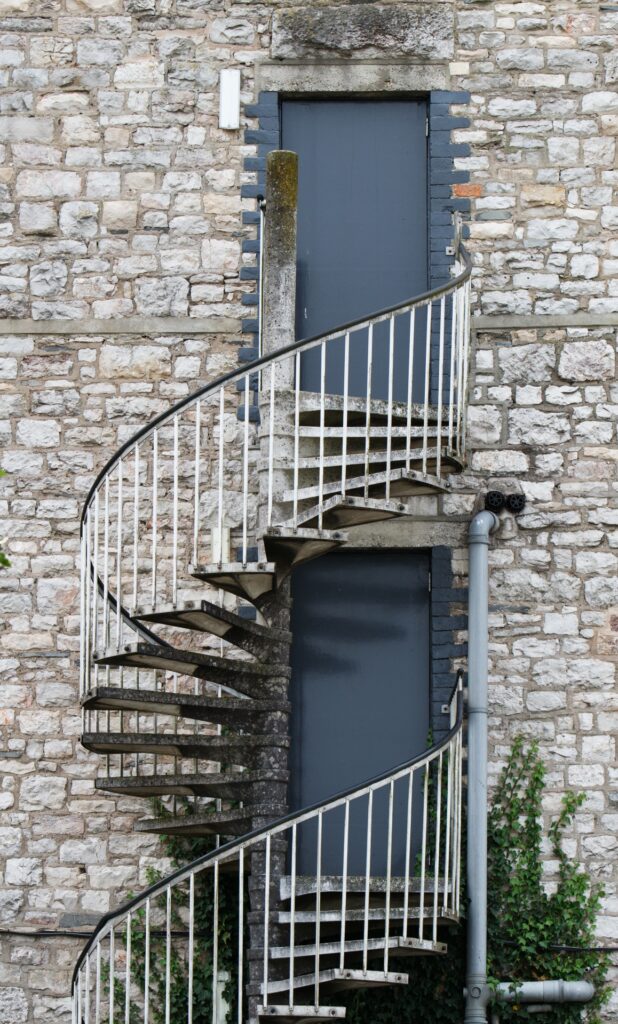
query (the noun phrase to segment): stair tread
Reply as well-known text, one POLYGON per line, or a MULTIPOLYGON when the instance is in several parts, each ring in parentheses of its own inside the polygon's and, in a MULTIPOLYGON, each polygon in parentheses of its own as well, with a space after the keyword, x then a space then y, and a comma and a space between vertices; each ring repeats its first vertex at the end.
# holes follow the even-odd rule
POLYGON ((252 817, 257 816, 271 816, 272 810, 271 806, 247 805, 240 808, 187 815, 180 817, 169 816, 138 820, 133 824, 136 832, 153 832, 165 834, 177 834, 208 835, 221 833, 227 835, 241 835, 250 830, 252 817))
POLYGON ((289 1006, 285 1004, 271 1004, 267 1006, 259 1005, 257 1009, 258 1017, 269 1018, 275 1018, 280 1021, 290 1020, 298 1024, 302 1024, 306 1021, 330 1021, 334 1019, 346 1019, 346 1007, 304 1005, 289 1006))
MULTIPOLYGON (((446 943, 415 937, 389 936, 388 941, 382 936, 367 939, 367 948, 369 952, 383 951, 387 945, 389 950, 404 950, 426 954, 431 953, 445 953, 447 949, 446 943)), ((319 943, 319 956, 339 955, 341 951, 341 941, 332 941, 319 943)), ((307 943, 294 946, 294 957, 315 957, 316 949, 316 944, 307 943)), ((365 946, 364 939, 346 939, 344 943, 344 951, 348 953, 363 952, 365 946)), ((272 959, 289 959, 291 951, 290 946, 275 946, 270 949, 270 955, 272 959)))
MULTIPOLYGON (((400 468, 389 471, 382 471, 356 477, 347 477, 346 482, 346 492, 384 484, 388 481, 391 485, 396 482, 403 481, 423 487, 427 487, 432 491, 441 491, 445 489, 445 485, 435 475, 400 468)), ((321 488, 319 484, 299 488, 296 494, 298 500, 303 500, 321 495, 329 495, 341 492, 341 479, 331 481, 324 481, 321 488)), ((284 502, 290 502, 294 500, 294 490, 286 490, 281 497, 284 502)))
POLYGON ((277 712, 289 713, 290 702, 274 699, 193 694, 163 690, 153 690, 112 686, 99 686, 90 690, 81 703, 86 710, 122 710, 174 715, 221 724, 240 725, 253 720, 256 715, 277 712))
MULTIPOLYGON (((340 524, 347 526, 383 520, 401 516, 406 514, 408 510, 406 505, 400 501, 360 497, 338 493, 325 500, 322 505, 323 523, 327 528, 339 528, 340 524)), ((300 512, 297 517, 297 525, 304 526, 311 522, 319 520, 319 506, 314 506, 300 512)), ((284 526, 293 526, 294 522, 290 520, 284 526)))
POLYGON ((169 625, 176 628, 185 628, 212 634, 227 639, 228 634, 238 631, 252 639, 262 640, 266 643, 282 642, 290 640, 291 634, 286 630, 265 625, 244 617, 212 602, 203 600, 161 604, 152 609, 145 606, 138 607, 133 617, 141 621, 169 625))
POLYGON ((237 561, 220 564, 216 563, 197 563, 190 565, 189 570, 190 575, 227 591, 237 596, 254 602, 272 590, 275 585, 277 570, 276 565, 271 562, 247 562, 237 561))
POLYGON ((263 535, 263 540, 267 556, 278 565, 291 568, 318 557, 344 544, 348 539, 348 535, 338 530, 331 531, 300 527, 295 529, 291 527, 282 526, 269 528, 263 535))
MULTIPOLYGON (((247 676, 271 676, 276 674, 278 667, 264 664, 255 660, 232 658, 224 658, 214 655, 162 645, 138 642, 123 645, 120 651, 115 648, 110 648, 100 654, 95 651, 94 662, 102 666, 120 664, 127 666, 159 668, 185 675, 196 676, 217 683, 229 683, 230 677, 247 676)), ((280 666, 282 674, 290 673, 288 667, 280 666)))
MULTIPOLYGON (((348 969, 330 968, 318 972, 295 976, 293 980, 293 989, 300 989, 314 986, 317 981, 320 985, 339 984, 345 987, 350 987, 348 983, 352 982, 359 987, 364 986, 408 984, 409 976, 400 972, 368 971, 348 969)), ((289 990, 289 978, 269 981, 267 989, 269 995, 289 990)), ((263 991, 263 984, 259 987, 263 991)))
POLYGON ((250 757, 253 751, 266 747, 279 747, 288 745, 286 738, 278 735, 254 735, 196 736, 189 734, 177 734, 145 733, 123 734, 86 732, 82 734, 81 743, 87 749, 101 753, 150 753, 186 757, 196 757, 205 760, 228 763, 245 764, 244 757, 250 757))
POLYGON ((114 776, 102 777, 95 780, 96 789, 128 795, 149 797, 167 795, 193 795, 234 800, 250 798, 252 786, 257 782, 287 781, 288 772, 272 770, 268 773, 255 771, 219 772, 192 774, 182 774, 131 776, 114 776))
MULTIPOLYGON (((349 924, 364 923, 366 916, 370 922, 384 923, 386 917, 386 909, 382 907, 370 907, 366 915, 364 907, 356 909, 346 909, 345 919, 349 924)), ((326 910, 322 909, 320 913, 320 920, 321 926, 331 924, 341 925, 341 910, 334 908, 326 910)), ((296 908, 294 918, 296 925, 316 925, 316 910, 300 910, 296 908)), ((458 919, 457 915, 452 911, 439 908, 439 921, 448 924, 457 923, 458 919)), ((403 906, 390 906, 390 920, 402 921, 404 917, 403 906)), ((276 920, 281 924, 290 924, 292 919, 291 911, 278 911, 276 920)), ((420 908, 416 906, 408 906, 407 920, 418 921, 420 917, 420 908)), ((427 908, 424 916, 427 917, 427 908)))
MULTIPOLYGON (((348 465, 358 465, 367 462, 371 465, 380 462, 386 462, 390 456, 391 463, 409 462, 414 463, 422 461, 424 452, 428 460, 433 461, 437 458, 438 448, 432 448, 424 449, 419 447, 407 450, 403 448, 393 448, 390 453, 385 449, 376 450, 370 449, 368 459, 365 452, 345 452, 345 461, 343 452, 324 456, 322 461, 319 456, 306 457, 299 459, 299 469, 308 469, 319 468, 321 463, 326 467, 340 467, 343 461, 348 465)), ((450 448, 444 447, 440 449, 442 461, 446 464, 461 466, 461 462, 450 448)), ((290 468, 288 463, 284 468, 290 468)))
MULTIPOLYGON (((315 876, 309 875, 298 875, 296 879, 295 891, 296 897, 315 894, 317 884, 315 876)), ((321 876, 320 883, 320 892, 322 896, 331 893, 341 894, 343 887, 343 876, 321 876)), ((367 880, 365 875, 347 877, 345 889, 348 894, 359 893, 364 894, 367 886, 367 880)), ((386 894, 387 886, 387 881, 385 877, 377 876, 369 876, 369 891, 372 896, 386 894)), ((390 880, 389 888, 391 895, 398 894, 404 894, 406 890, 406 878, 394 875, 390 880)), ((292 883, 292 877, 287 875, 280 878, 280 900, 287 900, 291 899, 292 883)), ((410 876, 407 880, 408 892, 420 892, 422 881, 421 876, 410 876)), ((425 876, 424 887, 426 893, 434 893, 434 878, 425 876)), ((444 878, 438 878, 438 892, 444 892, 444 878)))
MULTIPOLYGON (((325 410, 343 412, 345 404, 349 413, 366 413, 367 405, 367 396, 354 396, 348 395, 346 400, 341 394, 326 393, 323 398, 325 410)), ((418 403, 412 403, 409 409, 406 402, 393 401, 390 405, 391 413, 394 417, 406 420, 409 411, 413 419, 423 421, 425 410, 425 405, 418 403)), ((298 396, 300 413, 319 413, 322 401, 320 392, 300 391, 298 396)), ((369 404, 371 415, 384 416, 388 415, 389 405, 387 399, 371 398, 369 404)), ((278 395, 282 400, 294 403, 296 399, 295 391, 279 391, 278 395)), ((429 407, 429 421, 437 419, 438 409, 429 407)))

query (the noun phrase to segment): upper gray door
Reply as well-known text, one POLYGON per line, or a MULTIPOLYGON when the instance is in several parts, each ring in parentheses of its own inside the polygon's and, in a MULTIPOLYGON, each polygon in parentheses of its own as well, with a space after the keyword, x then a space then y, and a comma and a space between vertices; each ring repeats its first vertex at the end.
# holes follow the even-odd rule
MULTIPOLYGON (((299 154, 299 194, 296 338, 310 337, 426 291, 428 279, 427 238, 427 190, 426 103, 422 100, 285 100, 282 105, 282 146, 299 154)), ((385 397, 387 384, 386 327, 375 334, 373 396, 385 397)), ((356 337, 352 344, 350 394, 364 394, 366 379, 366 346, 356 337)), ((404 398, 408 350, 406 324, 398 324, 395 367, 395 397, 404 398)), ((310 391, 319 389, 319 352, 306 354, 302 368, 302 386, 310 391)), ((328 391, 342 391, 342 357, 329 345, 328 391)), ((416 353, 421 367, 423 352, 416 353)))

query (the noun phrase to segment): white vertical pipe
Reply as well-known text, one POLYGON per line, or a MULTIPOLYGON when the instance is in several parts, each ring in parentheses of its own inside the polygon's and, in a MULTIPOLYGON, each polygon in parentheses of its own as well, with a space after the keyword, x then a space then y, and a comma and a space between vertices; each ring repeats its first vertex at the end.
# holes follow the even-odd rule
POLYGON ((432 302, 430 301, 427 306, 426 340, 425 361, 424 392, 423 431, 423 443, 422 470, 424 476, 427 471, 428 423, 429 413, 430 389, 431 351, 432 311, 432 302))
POLYGON ((389 325, 388 383, 387 422, 387 444, 386 467, 386 485, 385 492, 387 501, 390 499, 391 480, 392 436, 393 392, 394 356, 394 345, 395 323, 394 316, 390 316, 389 325))
POLYGON ((179 478, 179 451, 178 418, 176 414, 173 419, 173 483, 172 506, 172 603, 175 605, 177 601, 178 585, 178 526, 179 478))
POLYGON ((347 460, 348 403, 349 381, 349 358, 350 336, 348 331, 345 336, 344 347, 344 381, 343 404, 342 443, 341 486, 341 492, 344 497, 346 492, 347 470, 346 462, 347 460))
POLYGON ((198 561, 198 546, 200 514, 200 481, 201 459, 201 401, 198 400, 196 404, 195 417, 195 447, 194 470, 194 496, 193 529, 192 561, 195 566, 198 561))
POLYGON ((408 355, 407 407, 406 442, 406 471, 410 471, 411 429, 413 398, 414 364, 415 336, 415 319, 416 309, 412 308, 410 312, 409 342, 408 355))
POLYGON ((436 442, 437 449, 436 458, 436 475, 440 480, 441 474, 443 409, 442 407, 443 397, 444 348, 445 342, 445 308, 446 298, 443 294, 440 303, 439 349, 438 362, 438 384, 437 407, 437 419, 436 442))

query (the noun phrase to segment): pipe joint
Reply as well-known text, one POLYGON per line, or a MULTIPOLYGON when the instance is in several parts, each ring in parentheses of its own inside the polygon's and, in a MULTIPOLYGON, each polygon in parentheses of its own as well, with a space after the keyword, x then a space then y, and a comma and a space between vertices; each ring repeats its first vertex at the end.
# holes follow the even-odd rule
POLYGON ((488 510, 484 510, 475 515, 470 524, 469 531, 469 544, 483 544, 488 545, 490 535, 496 531, 500 524, 498 516, 494 513, 488 510))

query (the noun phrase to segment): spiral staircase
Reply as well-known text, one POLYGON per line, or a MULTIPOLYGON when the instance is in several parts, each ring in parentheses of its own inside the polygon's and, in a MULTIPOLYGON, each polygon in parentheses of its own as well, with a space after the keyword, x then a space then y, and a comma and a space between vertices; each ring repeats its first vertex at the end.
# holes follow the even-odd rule
POLYGON ((157 812, 136 822, 138 832, 213 837, 211 852, 155 883, 100 922, 77 962, 73 980, 73 1024, 192 1024, 268 1018, 317 1021, 345 1017, 345 989, 408 983, 401 958, 444 954, 446 931, 459 917, 462 767, 462 691, 458 678, 450 707, 450 729, 442 741, 412 760, 313 807, 286 815, 289 655, 289 579, 294 567, 346 543, 348 528, 406 515, 413 497, 443 492, 464 463, 469 323, 469 261, 459 249, 457 275, 444 287, 322 336, 290 345, 206 386, 148 424, 122 446, 95 480, 83 510, 81 541, 81 691, 84 747, 103 756, 97 789, 134 797, 157 798, 157 812), (319 390, 303 389, 303 359, 319 365, 319 390), (326 847, 340 851, 336 870, 322 858, 326 847), (350 371, 361 362, 363 387, 350 371), (406 374, 401 378, 401 346, 406 353, 406 374))

